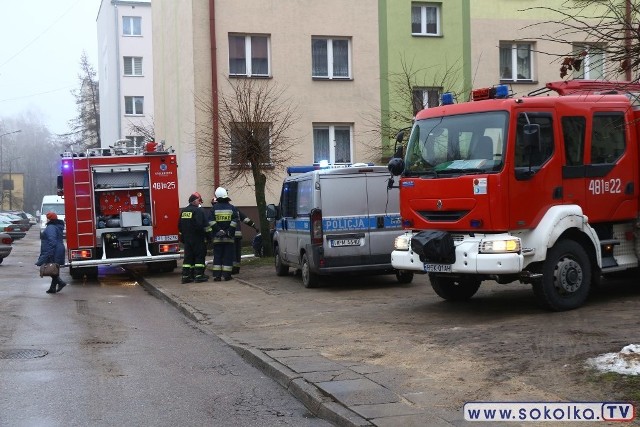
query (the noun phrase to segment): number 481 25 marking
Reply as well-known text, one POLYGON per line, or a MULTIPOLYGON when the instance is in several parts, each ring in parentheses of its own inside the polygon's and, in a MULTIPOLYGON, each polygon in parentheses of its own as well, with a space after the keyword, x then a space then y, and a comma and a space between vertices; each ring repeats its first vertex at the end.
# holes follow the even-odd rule
POLYGON ((588 188, 590 193, 595 195, 606 194, 617 194, 622 192, 621 186, 621 179, 617 178, 612 178, 607 180, 603 179, 598 179, 590 180, 588 188))

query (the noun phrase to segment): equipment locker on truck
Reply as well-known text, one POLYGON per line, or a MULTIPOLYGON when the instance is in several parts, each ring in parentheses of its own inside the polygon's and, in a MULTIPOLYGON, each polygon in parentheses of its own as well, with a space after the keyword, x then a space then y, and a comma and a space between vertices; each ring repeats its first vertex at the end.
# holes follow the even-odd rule
POLYGON ((542 89, 522 97, 512 97, 506 85, 472 91, 472 101, 456 104, 450 95, 444 96, 441 106, 424 110, 418 113, 408 141, 404 158, 391 159, 389 168, 393 175, 400 175, 400 213, 405 234, 396 239, 392 259, 395 268, 427 273, 434 291, 445 300, 471 299, 484 279, 505 283, 516 281, 532 284, 534 294, 543 306, 553 310, 574 309, 584 303, 592 286, 605 274, 637 270, 640 253, 639 226, 639 163, 640 113, 638 99, 640 85, 623 82, 573 80, 549 83, 542 89), (547 92, 560 96, 537 96, 547 92))
POLYGON ((147 142, 144 151, 127 147, 125 141, 119 141, 113 148, 92 149, 85 153, 65 152, 62 157, 61 174, 58 180, 59 194, 64 194, 66 220, 68 260, 71 276, 76 279, 85 276, 96 277, 99 265, 146 264, 151 270, 171 271, 176 267, 180 254, 178 236, 178 223, 179 209, 176 155, 159 144, 147 142))

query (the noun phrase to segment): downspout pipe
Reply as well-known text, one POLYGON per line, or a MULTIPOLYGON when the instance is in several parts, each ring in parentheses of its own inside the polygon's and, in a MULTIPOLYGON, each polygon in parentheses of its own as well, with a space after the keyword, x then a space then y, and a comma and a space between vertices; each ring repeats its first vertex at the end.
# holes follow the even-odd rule
POLYGON ((631 26, 632 22, 631 17, 631 0, 625 0, 625 40, 626 58, 627 66, 625 70, 625 77, 627 81, 632 81, 631 59, 630 57, 632 49, 631 32, 631 26))
POLYGON ((217 48, 215 30, 215 0, 209 0, 210 22, 211 75, 212 93, 211 99, 212 103, 213 149, 213 156, 214 160, 213 164, 214 174, 214 188, 220 187, 220 174, 219 169, 220 165, 219 158, 219 116, 218 112, 219 108, 218 85, 217 60, 216 52, 217 48))

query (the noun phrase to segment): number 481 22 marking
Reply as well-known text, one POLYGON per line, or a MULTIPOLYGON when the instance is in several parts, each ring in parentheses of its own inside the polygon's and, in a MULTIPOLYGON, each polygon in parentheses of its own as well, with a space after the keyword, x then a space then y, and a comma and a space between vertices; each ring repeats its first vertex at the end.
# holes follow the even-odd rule
POLYGON ((598 179, 590 180, 588 188, 590 193, 595 195, 606 194, 615 194, 622 193, 621 184, 621 179, 617 178, 612 178, 607 180, 603 179, 598 179))

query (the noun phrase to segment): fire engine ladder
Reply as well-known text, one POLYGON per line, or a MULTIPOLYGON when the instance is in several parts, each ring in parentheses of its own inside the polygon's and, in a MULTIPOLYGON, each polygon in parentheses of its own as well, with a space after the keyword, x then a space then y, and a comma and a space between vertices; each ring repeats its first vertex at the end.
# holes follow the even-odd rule
POLYGON ((80 247, 95 247, 95 236, 93 212, 93 202, 92 198, 93 190, 91 183, 91 172, 89 168, 89 157, 85 158, 78 158, 75 163, 73 174, 73 184, 76 209, 76 221, 75 225, 78 238, 78 243, 80 247))

